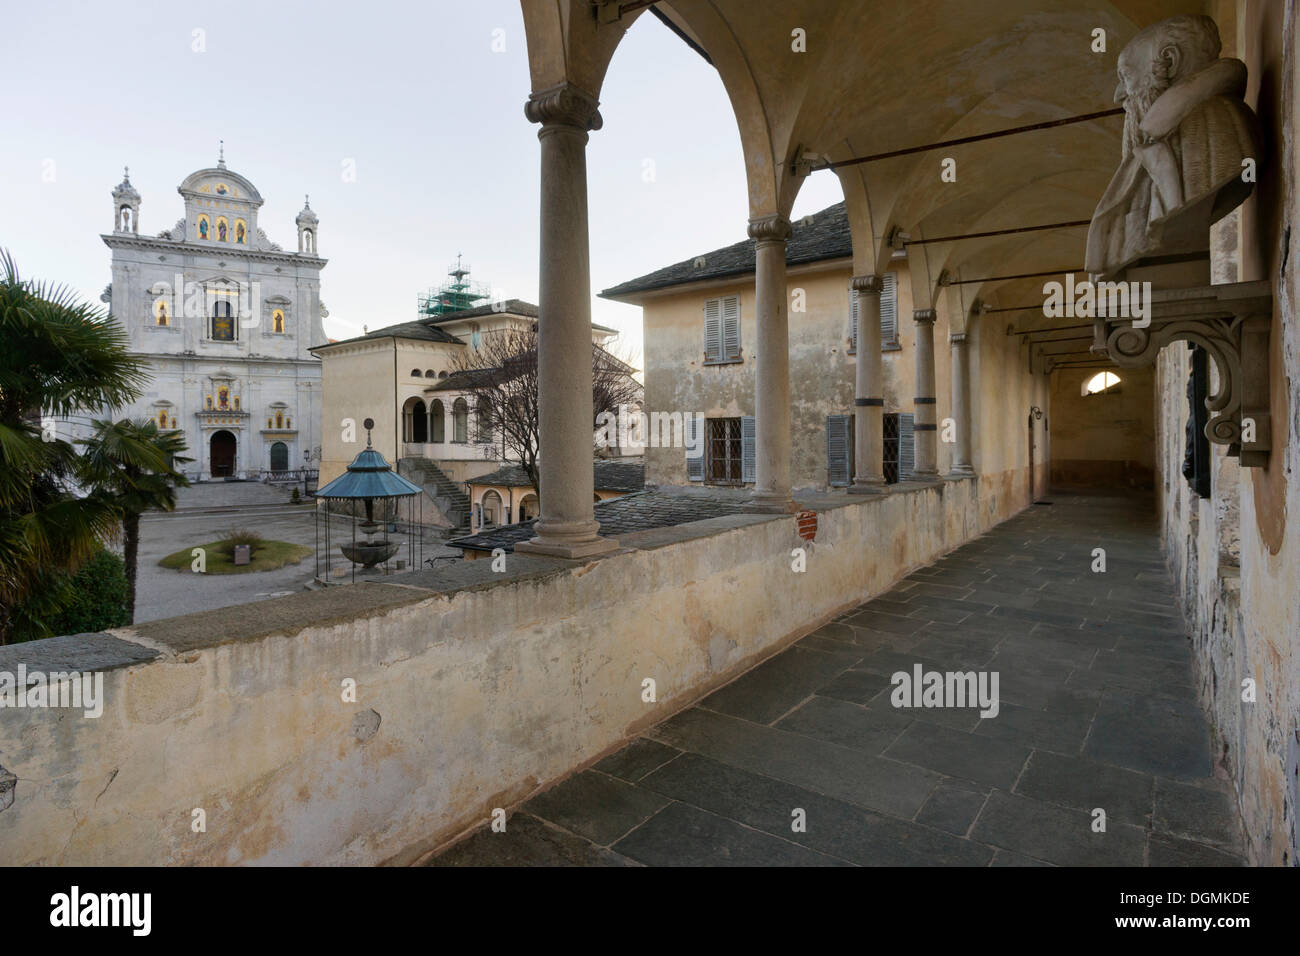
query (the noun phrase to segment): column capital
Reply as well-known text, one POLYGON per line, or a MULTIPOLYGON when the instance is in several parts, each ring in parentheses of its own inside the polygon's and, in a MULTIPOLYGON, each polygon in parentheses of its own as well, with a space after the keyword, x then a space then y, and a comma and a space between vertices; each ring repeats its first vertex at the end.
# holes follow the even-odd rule
POLYGON ((922 324, 929 324, 934 323, 937 317, 936 309, 921 309, 913 311, 913 319, 915 323, 922 324))
POLYGON ((571 127, 582 131, 599 130, 604 123, 598 109, 598 99, 576 86, 566 82, 542 91, 532 93, 524 106, 525 115, 530 122, 540 123, 544 127, 571 127))
POLYGON ((954 332, 950 334, 950 344, 957 345, 963 345, 967 344, 968 332, 954 332))
POLYGON ((749 237, 759 242, 772 241, 785 241, 790 237, 792 229, 789 219, 779 214, 774 214, 749 219, 748 232, 749 237))
POLYGON ((868 294, 879 295, 883 293, 883 277, 876 274, 854 276, 851 281, 851 287, 855 292, 868 294))

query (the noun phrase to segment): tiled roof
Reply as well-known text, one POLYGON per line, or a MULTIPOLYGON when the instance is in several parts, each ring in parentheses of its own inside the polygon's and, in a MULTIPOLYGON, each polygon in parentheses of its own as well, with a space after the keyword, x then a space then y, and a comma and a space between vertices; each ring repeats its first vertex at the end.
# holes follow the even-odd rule
POLYGON ((450 372, 445 379, 439 380, 437 384, 425 389, 426 392, 461 390, 491 385, 497 374, 497 369, 469 369, 450 372))
POLYGON ((349 344, 369 340, 393 337, 454 344, 465 344, 462 340, 438 328, 430 326, 426 320, 416 320, 389 326, 369 332, 363 335, 341 340, 331 340, 327 346, 315 346, 312 350, 340 344, 349 344))
MULTIPOLYGON (((755 241, 749 238, 741 242, 694 257, 604 290, 600 297, 613 298, 703 280, 750 274, 755 272, 755 241), (701 267, 696 268, 696 260, 701 258, 705 261, 701 267)), ((791 238, 787 242, 787 266, 852 256, 852 246, 845 203, 841 202, 812 215, 810 223, 802 219, 793 222, 791 238)))
MULTIPOLYGON (((644 458, 628 458, 624 459, 598 459, 593 462, 595 489, 601 491, 637 492, 644 489, 644 458)), ((466 483, 472 485, 490 485, 528 488, 532 484, 523 468, 517 465, 508 465, 488 474, 471 478, 466 483)))
MULTIPOLYGON (((667 493, 655 491, 643 491, 596 503, 594 509, 601 533, 614 537, 625 534, 729 515, 750 513, 753 509, 745 497, 734 495, 713 495, 705 493, 667 493)), ((490 551, 499 547, 510 553, 516 543, 535 537, 531 521, 503 526, 473 535, 449 540, 448 545, 469 550, 490 551)))
MULTIPOLYGON (((447 323, 495 315, 510 314, 536 319, 539 314, 538 306, 520 299, 510 299, 502 303, 490 303, 437 316, 400 323, 372 331, 363 335, 336 342, 332 340, 329 345, 351 343, 371 339, 393 337, 457 344, 466 344, 463 340, 437 327, 447 323)), ((615 329, 592 323, 593 328, 602 332, 617 333, 615 329)))

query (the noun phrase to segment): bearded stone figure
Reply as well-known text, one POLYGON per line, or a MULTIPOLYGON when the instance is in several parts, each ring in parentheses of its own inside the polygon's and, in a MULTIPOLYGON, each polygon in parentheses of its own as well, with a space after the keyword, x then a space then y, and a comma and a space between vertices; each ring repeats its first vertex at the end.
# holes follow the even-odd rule
POLYGON ((1215 21, 1205 16, 1175 16, 1143 29, 1120 53, 1115 99, 1126 111, 1121 163, 1094 213, 1088 233, 1085 270, 1112 278, 1127 268, 1158 257, 1202 252, 1209 249, 1209 227, 1245 200, 1253 186, 1253 176, 1243 177, 1243 161, 1260 159, 1257 117, 1243 101, 1247 77, 1245 64, 1235 58, 1220 58, 1221 42, 1215 21))

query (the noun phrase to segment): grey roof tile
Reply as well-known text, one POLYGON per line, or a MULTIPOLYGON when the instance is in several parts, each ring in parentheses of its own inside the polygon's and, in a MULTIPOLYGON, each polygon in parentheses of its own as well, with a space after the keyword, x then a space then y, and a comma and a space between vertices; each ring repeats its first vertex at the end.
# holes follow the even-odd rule
MULTIPOLYGON (((753 273, 755 269, 755 243, 751 238, 663 268, 604 290, 599 295, 609 298, 679 285, 684 283, 753 273), (697 269, 695 262, 702 257, 705 264, 697 269)), ((845 203, 841 202, 812 215, 810 223, 802 219, 792 223, 792 234, 787 243, 786 265, 791 265, 852 256, 852 246, 845 203)))

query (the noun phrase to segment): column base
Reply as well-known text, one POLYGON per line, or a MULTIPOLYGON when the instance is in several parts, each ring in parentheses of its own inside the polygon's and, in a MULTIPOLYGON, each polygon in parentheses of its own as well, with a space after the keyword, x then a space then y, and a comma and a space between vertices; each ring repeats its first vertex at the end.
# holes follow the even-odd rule
POLYGON ((851 495, 864 495, 887 494, 889 489, 887 484, 883 479, 877 480, 865 481, 860 483, 856 481, 847 488, 847 493, 851 495))
POLYGON ((792 514, 798 511, 799 507, 789 495, 768 495, 752 494, 749 500, 749 505, 753 510, 765 513, 786 514, 792 514))
POLYGON ((532 554, 569 559, 582 559, 606 554, 618 550, 619 546, 616 540, 599 536, 585 541, 574 541, 551 539, 540 536, 516 544, 513 548, 516 553, 532 554))
POLYGON ((943 476, 945 480, 963 480, 977 476, 972 467, 967 466, 954 468, 943 476))

